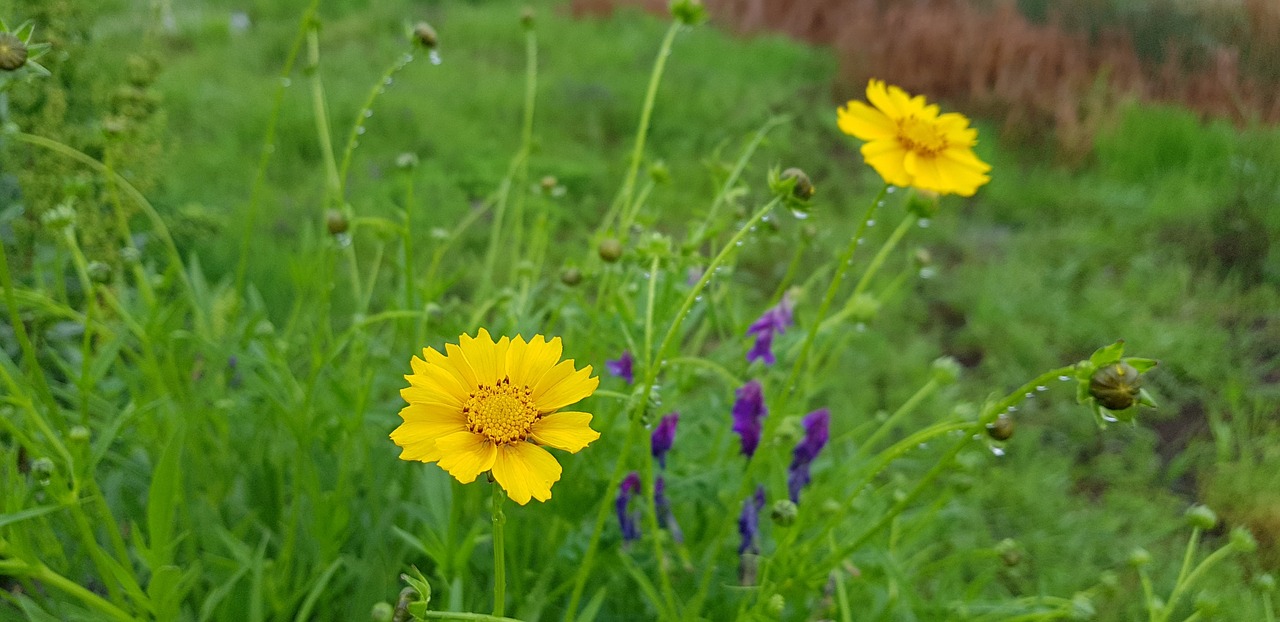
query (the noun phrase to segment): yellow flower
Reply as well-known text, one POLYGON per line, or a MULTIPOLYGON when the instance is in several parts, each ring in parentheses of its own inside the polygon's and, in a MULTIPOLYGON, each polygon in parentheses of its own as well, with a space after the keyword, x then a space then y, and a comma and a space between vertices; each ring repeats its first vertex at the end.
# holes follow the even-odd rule
POLYGON ((562 345, 558 336, 548 341, 540 334, 526 342, 520 335, 513 339, 504 336, 495 343, 486 329, 480 329, 476 337, 461 335, 458 345, 446 344, 446 356, 431 348, 423 349, 424 360, 414 356, 411 362, 413 373, 405 376, 411 385, 400 392, 408 405, 399 412, 404 421, 389 437, 403 449, 400 459, 435 463, 463 483, 469 483, 486 470, 505 489, 509 497, 524 506, 531 498, 548 501, 552 484, 560 479, 561 467, 543 445, 575 453, 600 437, 589 425, 593 415, 583 412, 555 412, 593 394, 600 379, 591 376, 591 365, 575 371, 573 359, 561 362, 562 345))
POLYGON ((960 113, 939 114, 938 106, 927 104, 923 96, 911 96, 896 86, 886 86, 883 81, 871 79, 865 92, 871 105, 858 101, 849 101, 846 107, 838 109, 838 126, 845 133, 867 142, 860 149, 866 161, 888 184, 972 197, 979 186, 988 182, 990 166, 978 159, 972 148, 976 144, 977 131, 969 127, 969 120, 960 113))

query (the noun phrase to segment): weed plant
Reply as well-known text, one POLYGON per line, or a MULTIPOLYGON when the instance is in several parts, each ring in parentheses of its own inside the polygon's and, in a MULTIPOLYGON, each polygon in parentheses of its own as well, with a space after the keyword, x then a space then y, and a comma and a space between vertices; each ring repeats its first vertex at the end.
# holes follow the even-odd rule
POLYGON ((79 73, 5 79, 0 98, 31 89, 115 92, 92 114, 43 135, 38 100, 4 118, 0 253, 5 322, 0 333, 0 504, 0 618, 36 620, 621 619, 1132 620, 1273 619, 1271 559, 1250 554, 1268 543, 1268 496, 1231 494, 1269 478, 1267 383, 1274 384, 1277 251, 1251 232, 1274 230, 1276 135, 1202 126, 1177 110, 1136 110, 1099 142, 1089 171, 1067 174, 999 148, 985 126, 977 150, 993 175, 972 200, 914 178, 888 186, 834 130, 826 89, 833 66, 824 54, 775 40, 733 42, 699 25, 697 3, 678 1, 668 25, 633 14, 583 25, 505 2, 431 6, 429 27, 399 5, 261 3, 242 15, 223 5, 97 6, 81 63, 103 64, 99 83, 79 73), (423 373, 423 348, 483 357, 488 338, 557 336, 589 396, 576 403, 600 438, 554 454, 564 472, 532 502, 493 466, 493 479, 400 459, 390 436, 423 373), (1207 419, 1210 443, 1168 442, 1162 423, 1207 419), (1196 482, 1177 483, 1209 451, 1209 496, 1225 518, 1198 504, 1196 482), (59 166, 36 186, 10 190, 16 164, 59 166), (1141 375, 1167 405, 1137 415, 1141 375), (1120 336, 1163 362, 1125 356, 1120 336))

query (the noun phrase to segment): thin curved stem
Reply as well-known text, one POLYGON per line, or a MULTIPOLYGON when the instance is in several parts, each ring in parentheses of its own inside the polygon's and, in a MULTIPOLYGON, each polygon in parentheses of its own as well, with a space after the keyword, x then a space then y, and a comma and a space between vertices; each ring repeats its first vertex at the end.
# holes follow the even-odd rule
POLYGON ((494 483, 492 487, 492 509, 494 568, 494 600, 493 617, 500 617, 504 615, 505 607, 505 593, 506 583, 505 570, 504 529, 506 518, 503 509, 506 495, 500 485, 494 483))

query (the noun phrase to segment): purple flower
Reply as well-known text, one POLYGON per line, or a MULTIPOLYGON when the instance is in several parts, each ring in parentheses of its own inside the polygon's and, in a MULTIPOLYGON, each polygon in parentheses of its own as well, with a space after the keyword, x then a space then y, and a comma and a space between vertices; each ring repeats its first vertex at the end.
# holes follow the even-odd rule
POLYGON ((638 539, 640 535, 639 524, 639 514, 640 508, 638 502, 633 509, 628 507, 632 498, 639 494, 641 483, 639 474, 633 471, 627 475, 621 483, 615 506, 624 542, 628 542, 638 539))
POLYGON ((657 517, 660 526, 668 530, 671 534, 674 541, 678 543, 683 543, 683 534, 677 522, 670 504, 665 494, 665 481, 663 477, 659 475, 655 481, 655 490, 654 494, 655 510, 657 517))
POLYGON ((606 360, 606 369, 613 375, 622 378, 629 384, 634 383, 633 366, 634 360, 629 350, 624 350, 621 356, 615 360, 606 360))
POLYGON ((793 323, 793 303, 789 294, 783 296, 776 306, 767 309, 749 328, 746 334, 755 336, 756 341, 746 356, 748 362, 763 359, 766 365, 773 365, 776 361, 771 348, 774 337, 786 331, 793 323))
POLYGON ((805 416, 802 421, 805 431, 805 436, 796 446, 793 453, 793 459, 788 472, 788 490, 791 501, 798 504, 800 491, 810 482, 810 466, 812 462, 827 443, 829 438, 830 411, 826 408, 822 408, 805 416))
POLYGON ((747 552, 758 554, 759 550, 758 538, 759 534, 759 515, 765 504, 765 489, 762 485, 757 487, 755 494, 744 501, 743 508, 738 520, 738 529, 742 540, 737 550, 740 555, 747 552))
POLYGON ((651 435, 651 452, 653 457, 657 459, 660 467, 665 468, 666 455, 673 445, 679 416, 678 412, 672 412, 661 419, 651 435))
POLYGON ((764 401, 762 384, 757 380, 751 380, 735 392, 736 400, 732 409, 733 423, 732 430, 741 436, 742 444, 742 453, 749 458, 753 456, 758 446, 762 431, 762 421, 768 412, 764 401))

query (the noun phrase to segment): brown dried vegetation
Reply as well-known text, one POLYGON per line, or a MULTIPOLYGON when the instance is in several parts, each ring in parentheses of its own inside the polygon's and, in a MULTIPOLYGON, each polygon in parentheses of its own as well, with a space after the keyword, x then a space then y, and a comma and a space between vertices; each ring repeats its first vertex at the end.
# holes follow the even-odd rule
MULTIPOLYGON (((1012 1, 983 2, 960 0, 705 0, 716 22, 742 33, 773 31, 834 48, 841 61, 841 91, 855 95, 868 77, 880 77, 911 91, 955 102, 1004 121, 1006 133, 1035 133, 1047 125, 1067 154, 1083 155, 1090 149, 1093 133, 1119 102, 1130 99, 1178 104, 1212 118, 1280 124, 1280 71, 1263 63, 1280 57, 1280 3, 1275 0, 1222 0, 1198 4, 1196 10, 1233 25, 1222 39, 1231 44, 1191 44, 1192 33, 1177 33, 1165 42, 1161 60, 1142 56, 1135 47, 1133 33, 1115 28, 1099 28, 1092 34, 1064 26, 1059 15, 1051 15, 1045 24, 1036 24, 1017 11, 1012 1), (1257 62, 1242 63, 1242 52, 1257 62)), ((666 0, 572 0, 575 15, 607 13, 620 3, 656 12, 666 11, 666 0)), ((1066 2, 1062 6, 1088 11, 1087 2, 1066 2)))

